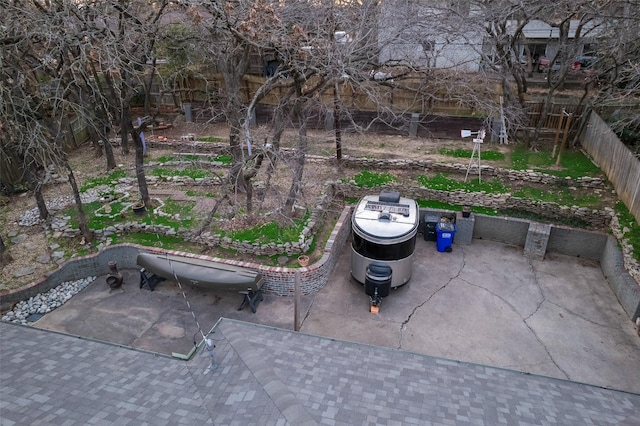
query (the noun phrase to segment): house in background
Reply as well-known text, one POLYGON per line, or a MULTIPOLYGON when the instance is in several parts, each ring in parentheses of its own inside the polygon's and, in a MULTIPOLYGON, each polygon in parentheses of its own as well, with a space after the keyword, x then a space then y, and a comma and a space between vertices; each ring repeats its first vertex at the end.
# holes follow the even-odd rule
MULTIPOLYGON (((379 64, 404 64, 418 68, 429 68, 450 69, 460 71, 478 71, 484 69, 482 58, 494 58, 497 54, 495 47, 488 38, 486 28, 492 24, 486 21, 483 11, 472 6, 469 1, 457 0, 427 2, 419 0, 394 0, 381 3, 378 23, 379 64)), ((538 65, 542 60, 551 61, 563 57, 558 54, 563 43, 566 47, 564 54, 567 61, 573 62, 576 57, 595 54, 598 35, 602 34, 602 22, 590 21, 581 26, 578 20, 571 20, 564 35, 561 29, 541 20, 531 20, 524 27, 517 43, 514 61, 524 64, 538 65)), ((510 20, 507 24, 507 30, 513 36, 517 29, 518 23, 510 20)))
POLYGON ((471 8, 468 1, 462 0, 427 2, 416 0, 393 0, 381 2, 378 24, 379 64, 404 64, 417 68, 430 68, 451 69, 461 71, 479 71, 482 47, 482 35, 479 27, 462 33, 453 28, 464 28, 465 23, 479 14, 471 8))
MULTIPOLYGON (((566 60, 573 64, 575 58, 585 56, 592 56, 596 54, 597 39, 602 29, 592 22, 581 27, 579 20, 570 20, 566 35, 562 34, 560 28, 549 24, 541 20, 532 20, 524 26, 517 48, 520 62, 524 64, 531 63, 534 70, 544 71, 537 65, 559 67, 563 58, 561 52, 561 48, 564 39, 566 60)), ((515 32, 515 23, 510 23, 509 28, 515 32)))

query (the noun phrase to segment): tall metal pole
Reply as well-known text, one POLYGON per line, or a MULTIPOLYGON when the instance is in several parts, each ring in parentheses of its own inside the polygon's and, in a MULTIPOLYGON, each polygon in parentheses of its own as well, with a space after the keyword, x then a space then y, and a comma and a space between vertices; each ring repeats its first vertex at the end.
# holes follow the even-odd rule
POLYGON ((299 319, 300 315, 300 275, 299 271, 296 271, 295 276, 294 299, 295 297, 294 306, 294 331, 300 331, 300 323, 299 319))

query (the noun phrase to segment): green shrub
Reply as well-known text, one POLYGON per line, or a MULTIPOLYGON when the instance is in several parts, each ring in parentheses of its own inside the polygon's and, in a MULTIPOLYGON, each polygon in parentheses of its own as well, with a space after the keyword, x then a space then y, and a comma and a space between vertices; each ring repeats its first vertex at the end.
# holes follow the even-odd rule
POLYGON ((225 164, 231 164, 232 160, 231 155, 225 154, 224 155, 212 156, 185 155, 181 156, 161 156, 157 158, 152 160, 159 163, 176 162, 184 161, 185 162, 193 162, 198 161, 215 162, 225 164))
POLYGON ((200 197, 215 198, 217 195, 214 193, 206 192, 191 190, 185 190, 185 195, 193 197, 200 197))
POLYGON ((189 177, 193 179, 204 178, 214 176, 209 172, 199 168, 189 167, 181 170, 162 168, 155 168, 151 171, 151 175, 159 177, 169 177, 180 176, 189 177))
POLYGON ((600 197, 596 194, 582 195, 584 196, 577 197, 567 188, 558 188, 548 187, 547 189, 543 189, 525 186, 513 193, 513 196, 525 199, 529 199, 546 202, 553 202, 562 205, 570 206, 574 205, 582 207, 596 208, 600 208, 602 203, 600 197))
POLYGON ((522 145, 518 145, 513 150, 511 154, 511 161, 513 169, 518 170, 525 170, 530 169, 560 177, 569 177, 576 178, 584 176, 602 176, 602 173, 598 167, 594 165, 592 161, 580 151, 572 150, 562 151, 560 165, 563 169, 559 170, 555 169, 556 158, 550 156, 552 151, 548 149, 537 152, 532 152, 522 145))
POLYGON ((304 217, 295 219, 291 225, 286 227, 282 227, 276 222, 271 222, 248 229, 235 231, 230 233, 229 237, 235 240, 259 244, 297 242, 309 216, 308 212, 304 217))
MULTIPOLYGON (((420 208, 426 208, 438 210, 461 211, 462 207, 461 205, 455 205, 442 202, 434 200, 415 200, 420 208)), ((478 207, 473 206, 472 209, 472 213, 483 214, 493 216, 497 215, 498 211, 492 208, 478 207)))

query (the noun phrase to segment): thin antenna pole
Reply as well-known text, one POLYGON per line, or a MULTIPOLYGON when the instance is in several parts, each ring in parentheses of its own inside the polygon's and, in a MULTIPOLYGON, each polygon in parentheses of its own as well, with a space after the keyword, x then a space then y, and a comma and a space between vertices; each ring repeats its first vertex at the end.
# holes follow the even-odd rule
POLYGON ((479 130, 477 133, 477 138, 473 138, 474 147, 471 155, 470 160, 465 176, 464 182, 466 183, 468 178, 469 173, 473 165, 477 163, 479 182, 481 182, 481 146, 483 142, 486 133, 484 129, 479 130), (474 156, 475 158, 477 153, 477 158, 474 162, 474 156))

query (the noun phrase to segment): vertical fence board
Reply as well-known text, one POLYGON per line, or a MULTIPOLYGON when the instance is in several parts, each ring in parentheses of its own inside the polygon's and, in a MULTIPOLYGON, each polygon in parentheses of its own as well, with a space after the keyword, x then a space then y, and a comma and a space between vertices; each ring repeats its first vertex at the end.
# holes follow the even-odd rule
POLYGON ((640 224, 640 160, 626 147, 598 114, 592 111, 589 117, 581 139, 583 148, 594 160, 607 176, 614 186, 618 195, 640 224))

